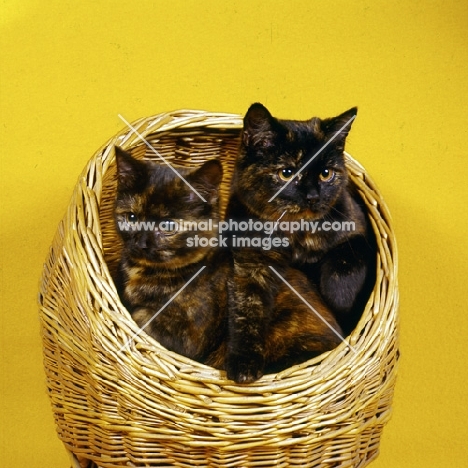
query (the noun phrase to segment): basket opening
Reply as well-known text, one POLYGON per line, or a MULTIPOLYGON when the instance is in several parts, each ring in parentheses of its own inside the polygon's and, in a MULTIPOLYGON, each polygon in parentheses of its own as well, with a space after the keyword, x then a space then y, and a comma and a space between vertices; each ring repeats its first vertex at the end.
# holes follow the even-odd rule
MULTIPOLYGON (((221 185, 221 216, 223 218, 229 196, 231 181, 240 141, 240 128, 227 130, 215 128, 200 127, 188 129, 176 129, 172 131, 157 133, 148 135, 146 139, 153 149, 142 143, 125 149, 138 159, 146 159, 164 163, 161 157, 166 161, 179 167, 196 168, 208 160, 216 158, 223 164, 223 179, 221 185)), ((114 161, 104 175, 103 180, 100 215, 100 219, 102 231, 104 256, 112 277, 116 276, 122 248, 122 243, 116 229, 113 217, 113 209, 117 182, 116 173, 116 165, 114 161)), ((351 332, 355 332, 364 314, 365 308, 375 284, 376 277, 374 276, 371 283, 363 293, 358 307, 362 311, 360 317, 354 321, 351 332)), ((355 184, 354 177, 350 178, 366 210, 368 201, 361 187, 355 184)), ((352 166, 350 172, 355 176, 352 166)), ((374 238, 376 227, 372 222, 374 229, 374 238)), ((371 214, 367 210, 369 218, 371 214)))

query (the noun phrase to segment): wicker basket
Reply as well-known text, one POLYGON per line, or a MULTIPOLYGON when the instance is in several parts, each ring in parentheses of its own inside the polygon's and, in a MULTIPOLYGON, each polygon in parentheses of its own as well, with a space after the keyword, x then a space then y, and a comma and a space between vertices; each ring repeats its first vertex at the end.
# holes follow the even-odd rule
POLYGON ((241 116, 236 115, 183 110, 142 119, 112 138, 90 161, 79 179, 66 215, 60 224, 44 268, 39 297, 44 359, 48 390, 59 436, 70 455, 72 467, 246 467, 364 467, 377 456, 382 427, 389 420, 398 358, 398 304, 396 247, 389 214, 380 194, 361 166, 347 155, 351 176, 366 203, 378 241, 377 283, 359 325, 348 339, 353 349, 343 343, 335 349, 313 360, 274 375, 267 375, 251 385, 237 385, 226 379, 223 373, 168 351, 144 333, 134 336, 139 330, 119 300, 112 278, 119 256, 120 246, 112 218, 112 209, 116 183, 114 145, 119 145, 137 157, 158 158, 141 136, 167 159, 191 167, 211 158, 219 158, 225 170, 222 192, 225 204, 242 124, 241 116))

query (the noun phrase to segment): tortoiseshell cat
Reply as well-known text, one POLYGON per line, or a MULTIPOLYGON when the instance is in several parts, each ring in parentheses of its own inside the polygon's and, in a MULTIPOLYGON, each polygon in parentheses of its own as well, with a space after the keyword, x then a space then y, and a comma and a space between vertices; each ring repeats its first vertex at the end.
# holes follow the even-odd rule
MULTIPOLYGON (((151 320, 144 330, 169 349, 219 369, 224 369, 228 343, 227 316, 228 280, 234 275, 230 248, 217 247, 196 247, 186 241, 195 235, 193 231, 135 230, 118 229, 124 244, 119 270, 119 277, 116 281, 122 301, 138 324, 143 327, 151 320), (186 283, 204 266, 204 270, 185 288, 186 283), (168 301, 172 301, 158 315, 157 313, 168 301)), ((116 148, 118 179, 115 213, 117 227, 130 223, 154 222, 156 226, 169 221, 199 222, 211 219, 216 223, 219 218, 219 185, 222 175, 221 164, 216 161, 209 161, 196 170, 177 169, 206 200, 205 204, 170 168, 147 161, 138 161, 120 149, 116 148)), ((245 361, 239 360, 239 373, 228 372, 228 377, 240 383, 250 382, 260 377, 263 372, 276 372, 306 360, 334 347, 339 343, 341 330, 330 312, 302 272, 287 267, 284 272, 285 279, 315 308, 322 319, 318 318, 301 299, 276 277, 269 289, 269 296, 272 300, 270 318, 260 331, 264 344, 261 353, 262 370, 245 378, 245 361)), ((230 336, 230 342, 236 341, 241 348, 255 332, 251 329, 249 334, 230 336)), ((219 235, 215 230, 196 231, 200 237, 213 238, 219 235)))
POLYGON ((250 341, 245 338, 250 329, 262 329, 264 322, 269 320, 271 308, 270 285, 276 281, 267 267, 272 264, 284 274, 284 266, 291 262, 306 273, 312 284, 317 284, 325 303, 331 308, 346 335, 355 327, 375 282, 375 240, 360 199, 349 181, 344 159, 344 144, 358 109, 354 108, 337 117, 323 120, 316 118, 306 121, 281 120, 274 118, 264 106, 258 103, 252 105, 245 116, 240 148, 233 179, 231 195, 226 216, 235 219, 271 221, 312 221, 324 229, 315 232, 300 230, 293 233, 282 233, 289 239, 289 249, 277 248, 268 252, 233 249, 234 261, 234 277, 231 288, 231 296, 236 298, 236 303, 230 299, 230 319, 231 336, 244 336, 244 341, 230 339, 227 360, 227 375, 242 374, 247 380, 258 373, 262 366, 261 357, 262 339, 258 339, 258 334, 252 333, 250 341), (344 230, 325 230, 325 220, 331 226, 333 222, 355 222, 355 229, 351 232, 344 230), (244 371, 239 371, 241 361, 245 362, 244 371), (249 322, 249 329, 241 324, 249 322))
POLYGON ((149 161, 138 161, 116 146, 116 154, 118 181, 115 209, 115 218, 118 231, 123 241, 123 247, 117 284, 123 302, 138 325, 168 349, 201 362, 207 362, 225 339, 225 326, 227 302, 226 281, 229 262, 226 257, 230 252, 220 249, 190 245, 187 239, 197 234, 210 240, 218 234, 214 230, 198 231, 179 229, 169 230, 170 222, 197 222, 210 219, 216 222, 219 218, 219 185, 222 179, 222 165, 217 159, 208 161, 195 171, 182 168, 176 169, 206 201, 206 203, 168 167, 149 161), (155 223, 154 228, 146 230, 119 229, 119 223, 155 223), (206 267, 188 285, 186 284, 202 267, 206 267), (158 311, 166 304, 164 308, 158 315, 158 311))

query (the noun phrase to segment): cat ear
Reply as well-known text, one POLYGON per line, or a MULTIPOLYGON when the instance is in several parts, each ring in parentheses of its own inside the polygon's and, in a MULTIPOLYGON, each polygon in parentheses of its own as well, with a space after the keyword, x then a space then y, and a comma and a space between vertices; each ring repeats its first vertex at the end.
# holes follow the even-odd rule
POLYGON ((331 137, 339 132, 335 139, 339 142, 343 143, 349 133, 352 124, 357 114, 357 107, 354 107, 336 117, 323 120, 322 123, 322 129, 327 136, 327 137, 331 137))
POLYGON ((117 167, 117 171, 118 185, 119 189, 130 190, 135 189, 141 184, 142 180, 145 176, 145 169, 143 163, 133 158, 130 153, 123 150, 119 147, 115 145, 115 151, 117 167))
MULTIPOLYGON (((219 186, 221 182, 223 174, 223 169, 221 163, 217 160, 209 160, 202 165, 199 169, 189 175, 188 178, 198 192, 204 195, 209 203, 215 203, 219 197, 219 186)), ((189 200, 192 201, 199 197, 192 190, 189 196, 189 200)))
POLYGON ((206 162, 203 165, 190 175, 190 179, 201 186, 206 187, 210 189, 214 188, 218 188, 221 182, 223 174, 223 169, 220 161, 214 159, 206 162))
POLYGON ((274 145, 275 136, 274 125, 276 121, 265 107, 261 103, 256 103, 251 105, 244 118, 244 124, 242 136, 242 140, 245 146, 265 147, 264 148, 274 145))

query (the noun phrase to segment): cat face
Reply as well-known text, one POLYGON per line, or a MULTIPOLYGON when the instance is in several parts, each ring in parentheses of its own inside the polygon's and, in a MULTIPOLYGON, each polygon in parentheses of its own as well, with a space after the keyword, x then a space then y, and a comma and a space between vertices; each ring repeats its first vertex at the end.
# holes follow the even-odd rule
POLYGON ((219 187, 222 177, 222 167, 219 161, 215 160, 208 161, 196 170, 191 171, 184 168, 176 168, 185 179, 206 201, 202 200, 170 167, 149 161, 137 160, 116 146, 117 176, 118 180, 115 213, 116 226, 124 243, 125 252, 133 261, 150 264, 156 266, 161 265, 170 268, 201 260, 207 252, 209 247, 194 247, 187 239, 196 235, 210 239, 218 234, 215 229, 195 230, 195 223, 198 228, 201 221, 210 220, 217 221, 219 217, 219 187))
POLYGON ((337 202, 349 183, 343 155, 345 140, 358 109, 354 108, 337 117, 323 120, 316 118, 306 121, 279 120, 271 116, 268 110, 261 104, 253 104, 245 115, 240 154, 237 163, 235 182, 237 186, 236 191, 243 202, 257 215, 263 218, 276 219, 284 213, 284 219, 301 217, 311 219, 319 219, 327 215, 337 202))

